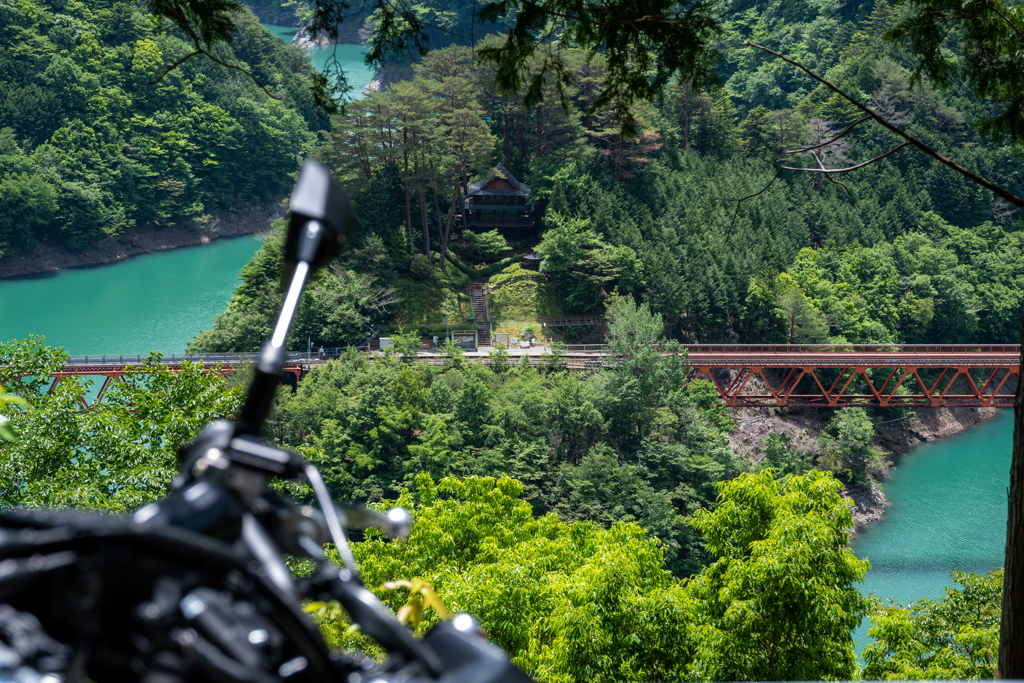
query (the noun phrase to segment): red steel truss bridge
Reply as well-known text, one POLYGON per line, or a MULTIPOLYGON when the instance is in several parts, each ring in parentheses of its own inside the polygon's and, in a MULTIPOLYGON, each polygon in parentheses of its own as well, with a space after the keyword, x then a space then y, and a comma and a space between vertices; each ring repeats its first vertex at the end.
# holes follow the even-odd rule
POLYGON ((690 379, 709 379, 717 389, 723 402, 729 407, 926 407, 969 406, 1013 407, 1020 370, 1021 353, 1019 345, 687 345, 690 379))
MULTIPOLYGON (((101 402, 111 382, 120 381, 128 372, 146 367, 148 356, 131 354, 111 355, 70 356, 62 370, 51 373, 53 380, 50 390, 66 377, 81 376, 104 378, 93 400, 93 404, 101 402)), ((211 366, 220 365, 219 371, 222 376, 234 372, 239 365, 257 362, 258 353, 206 353, 202 354, 168 354, 163 356, 159 366, 175 371, 180 370, 184 362, 201 363, 211 366)), ((295 387, 304 372, 305 355, 297 352, 289 352, 285 370, 286 374, 294 376, 294 382, 287 382, 295 387)), ((89 404, 84 404, 82 408, 88 408, 89 404)))
MULTIPOLYGON (((1012 407, 1020 373, 1020 345, 685 345, 690 366, 689 378, 711 380, 726 407, 935 407, 966 406, 1012 407)), ((67 376, 82 375, 104 378, 93 403, 100 401, 112 381, 119 381, 131 368, 144 366, 148 357, 141 355, 72 356, 62 370, 52 373, 54 386, 67 376)), ((177 371, 185 361, 221 365, 221 374, 232 373, 239 364, 255 362, 256 353, 210 353, 164 356, 160 365, 177 371)), ((571 349, 565 360, 569 369, 593 371, 606 365, 610 359, 603 344, 571 349)), ((290 352, 284 371, 294 377, 295 387, 312 362, 299 352, 290 352)), ((490 362, 484 355, 479 362, 490 362)))

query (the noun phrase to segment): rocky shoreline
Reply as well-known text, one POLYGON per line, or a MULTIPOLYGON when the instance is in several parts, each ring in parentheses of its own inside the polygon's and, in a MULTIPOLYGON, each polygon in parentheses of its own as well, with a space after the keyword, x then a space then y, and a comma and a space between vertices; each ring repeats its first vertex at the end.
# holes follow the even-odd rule
POLYGON ((268 230, 274 220, 284 215, 284 210, 276 200, 271 204, 239 212, 217 212, 204 224, 193 223, 171 225, 163 227, 137 227, 80 251, 71 251, 61 247, 41 245, 28 254, 16 254, 0 257, 0 278, 19 277, 57 271, 68 268, 99 265, 117 262, 135 255, 204 244, 217 239, 258 233, 268 230))
MULTIPOLYGON (((349 44, 366 45, 373 32, 365 25, 350 25, 339 27, 337 40, 333 41, 323 35, 313 40, 306 28, 300 28, 290 42, 308 49, 322 48, 333 44, 349 44)), ((386 91, 390 85, 403 80, 411 80, 414 76, 411 63, 391 63, 377 70, 370 82, 364 85, 365 89, 380 92, 386 91)), ((294 16, 271 15, 259 12, 257 8, 249 7, 261 22, 274 24, 287 25, 294 21, 294 16)))
MULTIPOLYGON (((733 415, 738 425, 729 438, 731 447, 742 457, 753 463, 760 461, 765 438, 773 431, 788 437, 791 448, 813 455, 818 453, 818 439, 825 421, 819 409, 742 409, 733 415)), ((887 463, 892 468, 892 456, 904 453, 918 444, 955 435, 996 416, 998 409, 964 407, 960 408, 932 408, 918 409, 915 415, 877 424, 874 442, 889 453, 887 463)), ((873 482, 864 487, 846 487, 842 494, 853 501, 854 534, 866 525, 882 519, 887 501, 882 491, 873 482)))
POLYGON ((372 32, 365 27, 352 25, 339 27, 337 40, 332 41, 324 34, 314 40, 305 27, 301 28, 293 38, 291 42, 307 49, 325 47, 334 44, 354 44, 365 45, 370 37, 372 32))

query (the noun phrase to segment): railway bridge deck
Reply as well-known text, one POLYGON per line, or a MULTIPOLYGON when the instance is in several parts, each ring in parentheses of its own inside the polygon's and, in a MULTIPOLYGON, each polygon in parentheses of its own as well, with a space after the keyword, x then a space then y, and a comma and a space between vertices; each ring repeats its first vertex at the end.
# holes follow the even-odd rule
MULTIPOLYGON (((688 357, 689 378, 709 380, 718 392, 722 403, 730 407, 843 407, 852 406, 907 407, 973 406, 1012 407, 1020 375, 1020 345, 739 345, 682 345, 688 357)), ((144 366, 147 359, 144 355, 92 355, 71 357, 63 370, 53 373, 54 384, 71 375, 103 376, 104 380, 96 400, 100 400, 110 381, 118 381, 130 368, 144 366)), ((164 355, 161 364, 172 369, 180 368, 185 361, 220 365, 221 374, 233 372, 238 365, 256 361, 255 353, 164 355)), ((563 363, 572 370, 593 370, 617 363, 602 344, 578 348, 568 347, 563 363)), ((298 352, 290 352, 285 372, 296 385, 309 368, 323 361, 298 352)), ((491 364, 486 352, 466 354, 482 363, 491 364)), ((425 362, 443 363, 443 358, 424 353, 425 362)), ((536 353, 529 357, 534 364, 541 362, 542 356, 536 353)), ((514 357, 519 350, 509 350, 514 357)))

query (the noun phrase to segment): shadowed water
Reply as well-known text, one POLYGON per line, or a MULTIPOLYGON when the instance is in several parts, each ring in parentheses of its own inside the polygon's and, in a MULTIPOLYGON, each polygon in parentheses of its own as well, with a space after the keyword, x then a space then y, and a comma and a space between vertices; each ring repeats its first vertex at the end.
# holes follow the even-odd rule
MULTIPOLYGON (((348 94, 349 98, 357 97, 373 78, 375 70, 365 65, 364 60, 367 51, 365 45, 349 44, 338 44, 310 49, 309 53, 315 68, 322 71, 331 60, 336 60, 345 75, 351 89, 348 94)), ((286 42, 290 42, 297 32, 298 28, 265 24, 261 24, 273 34, 286 42)))

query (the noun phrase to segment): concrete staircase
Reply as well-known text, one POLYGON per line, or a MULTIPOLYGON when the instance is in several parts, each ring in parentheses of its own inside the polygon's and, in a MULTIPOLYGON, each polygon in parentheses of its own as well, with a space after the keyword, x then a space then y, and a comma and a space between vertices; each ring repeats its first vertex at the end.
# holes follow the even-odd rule
POLYGON ((490 329, 487 317, 487 308, 485 301, 484 286, 482 282, 471 282, 469 291, 476 322, 477 340, 478 347, 491 347, 490 329))

